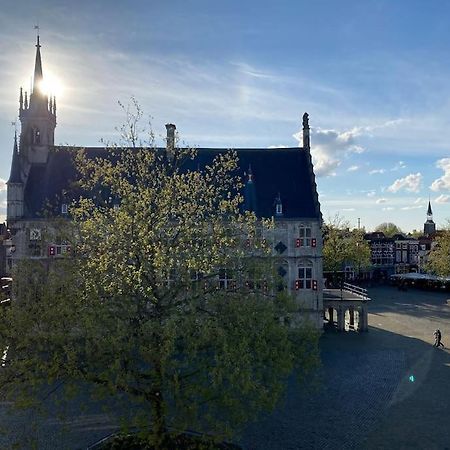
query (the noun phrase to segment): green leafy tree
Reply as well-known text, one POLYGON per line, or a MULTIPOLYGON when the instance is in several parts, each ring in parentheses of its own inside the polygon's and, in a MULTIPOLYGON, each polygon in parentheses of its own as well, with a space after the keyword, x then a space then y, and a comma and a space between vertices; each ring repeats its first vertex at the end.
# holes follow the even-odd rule
POLYGON ((346 265, 351 265, 359 271, 370 265, 370 248, 369 244, 364 238, 364 230, 355 229, 350 230, 347 222, 337 215, 334 219, 328 221, 324 226, 324 245, 323 249, 324 265, 324 271, 333 272, 335 277, 337 272, 342 271, 346 265))
POLYGON ((125 397, 133 405, 121 419, 129 426, 138 425, 144 439, 159 449, 171 448, 171 436, 183 430, 193 429, 214 434, 218 439, 231 435, 261 410, 274 407, 292 370, 304 377, 317 363, 317 334, 307 328, 292 330, 281 324, 280 318, 292 311, 292 301, 287 294, 271 295, 272 265, 263 244, 262 233, 270 233, 270 224, 257 221, 253 215, 241 213, 240 179, 234 174, 238 161, 234 153, 220 154, 206 168, 185 169, 196 152, 172 147, 167 152, 150 146, 143 148, 136 131, 141 114, 138 109, 135 115, 128 116, 127 126, 121 129, 125 147, 130 143, 132 148, 112 147, 103 157, 91 158, 82 152, 76 159, 85 195, 70 207, 72 221, 64 223, 60 231, 72 245, 72 255, 51 265, 27 261, 15 273, 16 300, 8 310, 3 310, 0 322, 0 344, 10 349, 6 364, 0 373, 1 390, 25 405, 38 398, 45 386, 63 383, 68 393, 82 385, 94 386, 97 394, 125 397), (252 242, 252 254, 245 250, 244 237, 252 242))
POLYGON ((446 277, 450 276, 450 223, 446 229, 441 232, 436 238, 434 245, 431 250, 428 256, 427 261, 427 270, 440 276, 446 277))
POLYGON ((402 230, 398 226, 393 223, 389 222, 384 222, 376 227, 374 231, 379 231, 384 233, 386 237, 391 237, 395 235, 396 234, 403 234, 402 230))

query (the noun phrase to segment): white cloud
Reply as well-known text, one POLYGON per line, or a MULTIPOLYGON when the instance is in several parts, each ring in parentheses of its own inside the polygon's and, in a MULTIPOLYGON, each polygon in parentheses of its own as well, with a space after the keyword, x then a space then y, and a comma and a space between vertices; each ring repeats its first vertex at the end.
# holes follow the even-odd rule
POLYGON ((347 170, 349 172, 357 171, 359 168, 359 166, 355 165, 350 166, 347 170))
POLYGON ((285 148, 289 148, 285 145, 271 145, 267 147, 270 149, 285 148))
POLYGON ((342 211, 354 211, 357 209, 353 208, 343 208, 342 211))
POLYGON ((420 204, 418 203, 422 204, 424 203, 424 199, 422 197, 418 197, 414 202, 414 204, 420 204))
POLYGON ((444 175, 438 179, 434 180, 430 187, 432 190, 437 192, 443 190, 450 190, 450 158, 444 158, 436 161, 436 166, 444 171, 444 175))
POLYGON ((367 194, 368 197, 374 197, 376 193, 376 191, 374 190, 370 190, 372 191, 368 191, 367 194))
POLYGON ((414 174, 410 174, 403 178, 398 178, 400 179, 395 180, 393 184, 387 188, 388 191, 395 193, 402 189, 411 192, 419 192, 423 176, 419 171, 418 173, 414 174))
POLYGON ((376 204, 379 204, 386 203, 387 200, 384 198, 380 198, 376 200, 376 204))
POLYGON ((6 180, 5 180, 1 178, 0 179, 0 192, 2 192, 6 191, 7 187, 6 184, 6 180))
POLYGON ((392 171, 396 171, 401 169, 406 168, 406 163, 405 165, 404 161, 398 161, 395 166, 390 170, 392 171))
POLYGON ((406 206, 401 208, 401 210, 408 210, 421 209, 422 207, 422 205, 418 205, 414 206, 406 206))
MULTIPOLYGON (((361 133, 361 129, 357 128, 341 132, 334 130, 329 130, 317 128, 311 128, 311 140, 313 144, 311 150, 312 157, 314 165, 314 169, 316 176, 329 176, 335 175, 335 171, 341 164, 343 159, 352 154, 364 152, 364 148, 356 143, 356 139, 361 133)), ((302 146, 302 132, 300 131, 293 136, 302 146)))
POLYGON ((382 210, 385 211, 390 211, 394 210, 394 207, 383 207, 382 210))
POLYGON ((450 203, 450 196, 442 194, 434 200, 436 204, 437 203, 450 203))
POLYGON ((376 169, 369 171, 370 176, 371 175, 376 174, 381 174, 385 173, 385 169, 376 169))

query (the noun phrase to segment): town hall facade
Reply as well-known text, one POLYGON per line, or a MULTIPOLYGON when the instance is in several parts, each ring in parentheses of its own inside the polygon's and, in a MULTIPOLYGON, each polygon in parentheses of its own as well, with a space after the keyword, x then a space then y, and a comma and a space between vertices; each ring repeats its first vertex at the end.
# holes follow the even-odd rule
MULTIPOLYGON (((235 149, 239 160, 239 173, 245 184, 243 192, 244 200, 243 208, 254 212, 258 218, 274 218, 275 226, 265 237, 272 250, 272 255, 285 285, 295 298, 298 309, 295 319, 296 323, 310 322, 317 328, 322 328, 323 319, 322 219, 311 158, 309 118, 306 112, 303 117, 303 147, 283 148, 276 149, 258 148, 235 149)), ((6 272, 10 274, 16 262, 25 258, 30 258, 46 260, 56 258, 67 253, 69 244, 51 239, 46 231, 53 216, 67 217, 70 201, 74 200, 70 182, 76 180, 77 174, 72 161, 74 147, 55 146, 56 110, 56 99, 41 92, 38 88, 43 79, 40 41, 37 37, 33 89, 29 94, 20 89, 19 102, 20 135, 14 137, 10 176, 7 185, 7 235, 3 241, 6 251, 6 272)), ((195 162, 200 166, 212 160, 215 155, 229 149, 198 148, 195 162)), ((167 143, 173 139, 175 126, 170 123, 167 127, 167 143)), ((105 152, 105 148, 85 148, 88 155, 105 152)))

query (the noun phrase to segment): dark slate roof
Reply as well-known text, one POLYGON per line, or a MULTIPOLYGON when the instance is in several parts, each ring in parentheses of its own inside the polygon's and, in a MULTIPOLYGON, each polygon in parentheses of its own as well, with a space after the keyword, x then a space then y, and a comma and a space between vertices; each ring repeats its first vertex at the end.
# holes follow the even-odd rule
MULTIPOLYGON (((318 200, 315 181, 309 152, 299 147, 293 148, 269 149, 235 149, 239 159, 239 175, 247 182, 246 173, 250 165, 253 173, 254 185, 248 194, 255 195, 256 199, 246 199, 246 203, 251 202, 258 217, 272 217, 274 213, 274 201, 279 192, 282 202, 284 219, 302 218, 321 219, 320 206, 318 200)), ((51 149, 47 165, 33 165, 30 172, 25 189, 26 217, 40 217, 45 205, 50 202, 56 205, 55 212, 59 209, 59 203, 64 192, 68 192, 70 197, 74 197, 73 183, 78 178, 72 160, 74 149, 69 147, 59 147, 51 149)), ((186 169, 196 170, 210 163, 219 152, 226 152, 228 149, 220 149, 198 148, 196 159, 186 161, 186 169)), ((89 157, 101 156, 106 154, 104 148, 85 148, 89 157)))
POLYGON ((20 170, 20 164, 17 143, 17 136, 15 136, 14 141, 14 146, 12 160, 10 176, 8 182, 9 183, 22 183, 22 180, 20 170))

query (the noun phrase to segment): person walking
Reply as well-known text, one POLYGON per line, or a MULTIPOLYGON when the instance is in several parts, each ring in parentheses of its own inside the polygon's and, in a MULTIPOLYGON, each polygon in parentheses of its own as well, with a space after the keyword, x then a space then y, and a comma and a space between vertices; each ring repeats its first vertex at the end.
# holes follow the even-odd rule
POLYGON ((441 341, 442 336, 440 330, 438 329, 436 329, 433 334, 434 334, 435 340, 435 342, 433 346, 437 348, 440 346, 441 346, 444 348, 445 348, 443 343, 441 341))

